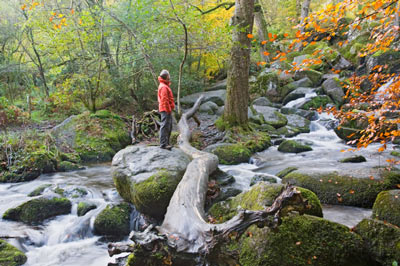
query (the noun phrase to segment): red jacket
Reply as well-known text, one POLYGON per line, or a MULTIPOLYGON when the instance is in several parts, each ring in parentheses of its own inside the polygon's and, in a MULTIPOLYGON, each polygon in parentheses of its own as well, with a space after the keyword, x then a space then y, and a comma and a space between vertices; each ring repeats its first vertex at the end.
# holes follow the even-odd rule
POLYGON ((175 106, 174 99, 172 92, 172 91, 169 86, 170 82, 163 79, 164 78, 158 77, 158 79, 160 83, 158 89, 159 112, 163 112, 164 111, 168 113, 171 113, 173 109, 174 111, 175 106))

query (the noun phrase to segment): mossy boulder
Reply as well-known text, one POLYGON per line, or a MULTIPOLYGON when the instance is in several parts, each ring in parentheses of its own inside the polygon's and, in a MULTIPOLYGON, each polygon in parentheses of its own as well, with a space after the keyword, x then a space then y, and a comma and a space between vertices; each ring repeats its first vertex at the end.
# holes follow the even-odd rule
POLYGON ((321 107, 326 107, 326 105, 333 102, 329 96, 325 95, 321 95, 319 96, 313 97, 306 100, 299 108, 306 110, 315 109, 317 109, 321 107))
POLYGON ((22 265, 26 263, 27 259, 26 255, 21 251, 15 247, 5 241, 0 239, 0 265, 3 266, 17 266, 22 265))
POLYGON ((295 75, 295 79, 299 80, 304 78, 306 77, 310 79, 312 83, 313 86, 311 87, 316 87, 320 85, 322 81, 322 76, 324 75, 320 72, 312 69, 307 69, 309 70, 297 71, 296 71, 295 75))
POLYGON ((365 162, 367 161, 365 157, 361 155, 356 155, 354 156, 348 157, 341 160, 340 161, 340 162, 345 163, 360 163, 365 162))
POLYGON ((220 163, 230 165, 248 162, 250 158, 253 153, 262 151, 273 145, 272 144, 271 139, 269 135, 265 132, 237 130, 234 128, 226 133, 225 138, 226 143, 220 143, 208 146, 205 151, 212 153, 218 156, 220 163))
POLYGON ((70 214, 72 205, 68 199, 55 197, 51 198, 46 198, 42 197, 40 198, 34 199, 24 203, 18 207, 9 209, 3 214, 3 219, 25 222, 24 223, 28 224, 38 224, 42 222, 46 219, 59 215, 66 214, 70 214))
POLYGON ((398 73, 400 70, 400 52, 392 49, 393 50, 384 51, 380 51, 376 52, 373 56, 370 56, 367 60, 366 64, 367 68, 367 72, 368 74, 373 72, 374 71, 374 67, 380 65, 385 65, 389 66, 384 70, 384 73, 398 73))
POLYGON ((335 78, 330 78, 332 79, 327 79, 322 85, 322 87, 326 95, 327 95, 333 100, 335 104, 342 105, 344 101, 343 102, 343 97, 345 96, 341 83, 341 81, 335 78))
POLYGON ((389 171, 382 169, 376 169, 376 177, 372 178, 368 171, 364 177, 357 176, 353 176, 349 174, 340 174, 336 172, 314 172, 302 170, 294 171, 283 177, 282 182, 287 183, 306 188, 314 192, 323 203, 328 204, 345 205, 371 208, 373 205, 378 194, 382 191, 395 188, 400 182, 400 173, 396 171, 389 171))
POLYGON ((255 112, 259 114, 263 117, 265 123, 274 127, 274 128, 278 128, 282 127, 286 125, 288 121, 285 115, 281 114, 277 108, 275 108, 267 106, 260 106, 254 105, 253 107, 255 112))
POLYGON ((400 226, 400 190, 390 190, 388 191, 383 191, 379 193, 373 206, 373 210, 372 217, 380 220, 385 221, 397 226, 400 226))
MULTIPOLYGON (((280 193, 284 185, 276 184, 269 184, 262 181, 255 185, 248 191, 242 193, 233 198, 229 199, 226 201, 215 204, 209 209, 209 214, 221 222, 226 221, 236 215, 239 207, 243 209, 252 210, 263 210, 267 206, 271 206, 274 200, 280 193)), ((303 198, 307 199, 310 208, 306 210, 306 214, 314 215, 322 217, 322 208, 318 198, 313 192, 303 188, 298 188, 300 191, 303 198)))
POLYGON ((113 206, 109 205, 96 217, 94 224, 94 230, 97 235, 101 235, 103 236, 121 238, 128 235, 130 232, 130 216, 131 208, 129 204, 125 203, 121 203, 121 204, 113 206))
POLYGON ((354 140, 360 138, 361 136, 361 130, 364 130, 368 125, 368 121, 365 119, 355 119, 351 120, 345 120, 341 125, 337 126, 334 130, 337 136, 342 139, 346 141, 354 140))
POLYGON ((279 151, 286 153, 299 153, 309 151, 313 150, 312 149, 310 146, 306 145, 304 145, 296 141, 292 140, 285 140, 279 145, 278 150, 279 151))
POLYGON ((135 205, 138 210, 143 213, 161 220, 165 213, 170 199, 182 177, 191 159, 180 150, 174 148, 170 151, 153 146, 136 145, 127 147, 116 154, 112 163, 112 173, 114 182, 119 193, 123 199, 135 205))
POLYGON ((35 189, 28 194, 29 197, 33 197, 42 195, 42 194, 45 190, 47 188, 51 187, 51 184, 44 184, 40 186, 35 189))
POLYGON ((265 175, 259 174, 256 175, 252 177, 250 182, 250 186, 252 186, 260 182, 275 183, 277 183, 277 179, 272 176, 265 175))
POLYGON ((98 207, 94 204, 86 202, 79 202, 77 209, 77 212, 78 216, 83 216, 88 212, 92 210, 97 208, 98 207))
POLYGON ((219 106, 223 106, 225 102, 226 96, 226 91, 227 90, 224 89, 220 90, 216 90, 204 92, 197 93, 182 97, 180 101, 182 105, 188 107, 192 107, 199 97, 203 94, 204 98, 203 102, 207 102, 211 101, 219 106))
POLYGON ((80 170, 84 169, 85 168, 75 163, 68 161, 63 161, 59 163, 57 167, 57 170, 61 172, 66 172, 80 170))
POLYGON ((230 165, 233 165, 245 162, 249 162, 252 152, 242 144, 225 143, 222 143, 218 144, 212 145, 206 148, 205 151, 208 151, 218 156, 220 164, 230 165))
POLYGON ((289 114, 291 115, 286 115, 287 121, 288 119, 288 123, 287 125, 298 130, 301 133, 309 133, 310 131, 310 127, 311 121, 307 119, 296 114, 289 114))
POLYGON ((400 231, 399 227, 384 222, 379 220, 371 219, 364 219, 352 230, 363 238, 364 248, 370 257, 374 260, 380 265, 390 266, 397 265, 400 261, 400 231))
POLYGON ((289 174, 290 173, 299 169, 296 167, 288 167, 284 169, 275 175, 278 176, 276 177, 282 178, 289 174))
POLYGON ((87 112, 77 116, 72 116, 59 125, 52 129, 51 133, 55 138, 57 143, 61 150, 68 149, 73 149, 78 153, 82 161, 89 162, 110 161, 115 154, 117 152, 126 146, 131 142, 127 126, 121 117, 106 110, 101 110, 94 114, 87 112))
POLYGON ((232 241, 227 245, 226 249, 237 254, 239 258, 240 265, 247 266, 255 266, 274 265, 289 266, 296 265, 300 266, 315 265, 323 266, 330 265, 355 266, 369 265, 362 251, 362 241, 360 237, 352 232, 345 226, 314 216, 302 215, 304 216, 292 216, 283 218, 282 223, 276 231, 265 228, 260 229, 253 225, 242 236, 238 241, 232 241))

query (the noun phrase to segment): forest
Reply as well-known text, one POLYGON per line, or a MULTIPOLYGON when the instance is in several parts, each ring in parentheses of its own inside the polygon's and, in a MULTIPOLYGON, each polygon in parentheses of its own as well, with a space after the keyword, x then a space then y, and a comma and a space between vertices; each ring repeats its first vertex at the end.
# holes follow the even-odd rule
POLYGON ((396 266, 400 261, 400 115, 400 0, 121 0, 0 0, 0 266, 32 265, 128 265, 378 265, 396 266), (163 69, 169 70, 175 106, 170 141, 172 149, 160 149, 160 128, 163 124, 158 101, 160 77, 163 69))

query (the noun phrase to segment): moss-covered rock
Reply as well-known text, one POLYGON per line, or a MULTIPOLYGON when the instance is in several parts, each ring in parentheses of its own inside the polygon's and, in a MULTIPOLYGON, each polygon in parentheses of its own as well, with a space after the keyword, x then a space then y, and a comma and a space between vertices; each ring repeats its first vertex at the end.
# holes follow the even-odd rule
POLYGON ((98 207, 94 204, 93 204, 86 202, 79 202, 77 209, 77 212, 78 216, 83 216, 88 212, 91 210, 95 209, 98 207))
POLYGON ((338 137, 344 140, 348 141, 357 139, 361 137, 361 135, 360 131, 365 129, 368 125, 368 121, 365 119, 355 119, 351 120, 346 120, 340 125, 334 129, 335 132, 338 137))
POLYGON ((290 173, 299 169, 296 167, 288 167, 276 174, 277 177, 282 178, 289 174, 290 173))
POLYGON ((9 220, 20 221, 29 224, 38 224, 44 221, 44 220, 58 215, 67 214, 71 212, 71 203, 68 199, 55 197, 53 198, 46 198, 42 197, 40 198, 34 199, 24 203, 18 207, 9 209, 4 213, 3 218, 9 220))
POLYGON ((259 182, 276 183, 278 183, 277 182, 276 178, 272 177, 273 176, 269 176, 258 174, 253 177, 252 177, 250 182, 250 186, 252 186, 258 183, 259 182))
POLYGON ((380 220, 385 221, 397 226, 400 226, 400 190, 390 190, 388 191, 383 191, 379 193, 373 206, 373 210, 372 217, 380 220))
POLYGON ((267 106, 260 106, 254 105, 253 107, 256 113, 262 115, 264 122, 265 123, 274 127, 275 128, 279 128, 285 126, 288 122, 286 116, 280 113, 277 108, 275 108, 267 106))
POLYGON ((33 197, 37 196, 42 195, 42 194, 46 188, 51 187, 51 184, 44 184, 38 187, 28 194, 29 197, 33 197))
MULTIPOLYGON (((224 202, 220 202, 212 206, 209 211, 209 214, 214 217, 219 221, 223 222, 228 220, 237 214, 237 209, 239 208, 250 210, 263 210, 266 206, 270 206, 281 191, 284 185, 276 184, 269 184, 264 182, 260 182, 255 185, 248 191, 242 193, 224 202)), ((310 206, 306 211, 307 214, 314 215, 322 217, 322 207, 316 195, 312 192, 303 188, 298 188, 302 194, 303 198, 307 199, 310 206)))
POLYGON ((326 105, 333 102, 328 95, 321 95, 312 98, 306 101, 300 108, 305 110, 316 109, 320 108, 321 107, 326 107, 326 105))
POLYGON ((324 75, 320 72, 312 69, 307 69, 309 70, 297 71, 296 71, 295 75, 295 79, 301 79, 305 77, 307 77, 312 81, 313 87, 316 87, 320 85, 322 81, 322 76, 324 75))
POLYGON ((130 232, 130 217, 131 207, 126 203, 122 203, 115 206, 108 205, 96 218, 94 224, 94 229, 96 234, 109 237, 114 237, 121 238, 128 235, 130 232))
POLYGON ((233 165, 245 162, 249 162, 252 152, 242 144, 241 144, 224 143, 219 145, 214 149, 212 151, 213 154, 217 155, 221 164, 229 165, 233 165))
POLYGON ((390 154, 393 156, 398 157, 400 157, 400 152, 396 151, 392 151, 390 154))
POLYGON ((279 151, 286 153, 299 153, 309 151, 313 150, 312 149, 310 146, 306 145, 304 145, 296 141, 292 140, 285 140, 279 145, 278 150, 279 151))
POLYGON ((72 116, 59 125, 54 128, 51 133, 56 139, 57 143, 61 148, 66 147, 74 149, 79 155, 83 162, 104 161, 110 161, 116 152, 128 145, 131 142, 127 127, 121 117, 106 110, 101 110, 94 114, 86 113, 76 116, 72 116))
POLYGON ((174 148, 170 151, 158 147, 141 145, 130 146, 120 152, 114 157, 112 165, 112 173, 114 182, 118 191, 122 198, 136 206, 139 211, 159 219, 163 217, 170 199, 182 177, 190 160, 187 155, 180 150, 174 148))
POLYGON ((17 266, 22 265, 26 263, 27 259, 26 255, 21 251, 15 247, 0 239, 0 265, 5 266, 17 266))
POLYGON ((379 172, 380 177, 376 178, 370 178, 370 175, 366 176, 363 178, 344 175, 340 175, 336 172, 329 173, 323 172, 307 173, 303 171, 298 171, 292 172, 285 176, 282 180, 283 183, 289 183, 306 188, 314 192, 323 203, 330 204, 355 206, 371 208, 379 192, 390 189, 395 188, 400 181, 400 172, 381 170, 379 172))
POLYGON ((237 243, 231 243, 227 249, 233 252, 238 252, 240 265, 248 266, 263 265, 280 265, 285 266, 300 265, 298 266, 317 265, 323 266, 330 265, 357 266, 368 265, 361 251, 362 241, 360 237, 353 233, 345 226, 316 217, 305 215, 303 216, 284 217, 282 223, 277 231, 272 231, 267 228, 260 229, 255 226, 250 227, 237 243))
POLYGON ((364 219, 353 229, 355 233, 359 234, 362 238, 364 243, 364 247, 368 254, 377 262, 381 265, 389 266, 396 265, 400 262, 400 229, 394 225, 388 224, 382 221, 370 219, 364 219))
POLYGON ((169 201, 173 194, 180 180, 175 177, 174 174, 169 172, 165 170, 161 170, 144 181, 139 183, 135 184, 133 188, 135 192, 133 198, 133 203, 136 207, 138 211, 159 219, 162 219, 165 213, 169 203, 169 201))
POLYGON ((68 161, 63 161, 59 163, 57 167, 57 170, 61 172, 66 172, 80 170, 84 169, 85 168, 75 163, 68 161))
POLYGON ((345 163, 358 163, 365 162, 367 161, 365 157, 361 155, 356 155, 354 156, 348 157, 341 160, 340 161, 340 162, 345 163))

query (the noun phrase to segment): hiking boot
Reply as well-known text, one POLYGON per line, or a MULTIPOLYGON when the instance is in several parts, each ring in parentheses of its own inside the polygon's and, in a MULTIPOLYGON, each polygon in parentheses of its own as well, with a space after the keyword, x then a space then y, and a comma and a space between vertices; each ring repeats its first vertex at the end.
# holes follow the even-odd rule
POLYGON ((171 150, 172 148, 172 146, 168 145, 166 146, 160 146, 161 149, 171 150))

